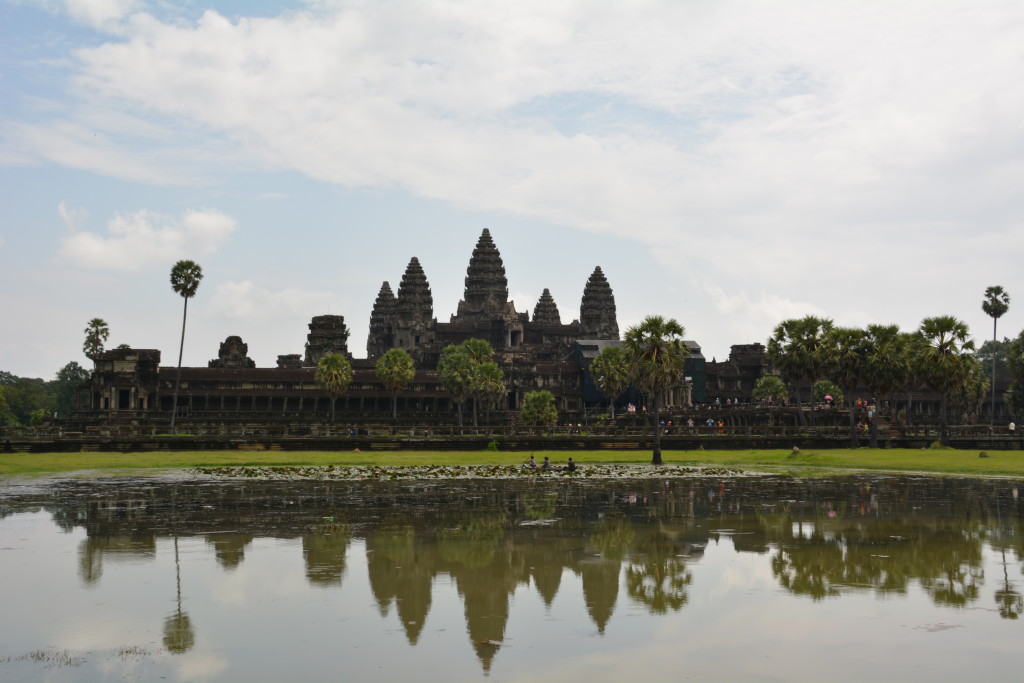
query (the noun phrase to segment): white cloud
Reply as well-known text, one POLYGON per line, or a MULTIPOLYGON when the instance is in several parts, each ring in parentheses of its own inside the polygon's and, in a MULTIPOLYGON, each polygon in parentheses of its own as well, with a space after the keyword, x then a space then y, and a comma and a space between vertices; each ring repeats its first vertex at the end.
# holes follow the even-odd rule
MULTIPOLYGON (((59 258, 68 263, 90 269, 121 271, 137 271, 155 264, 166 264, 182 258, 199 258, 213 253, 236 230, 237 220, 216 210, 188 210, 179 219, 144 210, 125 215, 118 215, 108 223, 106 236, 84 231, 72 232, 61 240, 59 258)), ((60 209, 63 218, 66 211, 62 202, 60 209)))
POLYGON ((75 209, 70 207, 62 200, 58 205, 58 212, 63 222, 70 232, 75 232, 88 217, 88 210, 84 208, 75 209))
POLYGON ((74 19, 98 28, 102 28, 120 20, 139 7, 140 3, 136 0, 63 0, 63 4, 68 14, 74 19))
POLYGON ((79 51, 83 90, 207 126, 282 166, 340 185, 396 187, 470 208, 508 212, 589 230, 612 232, 639 227, 634 237, 654 244, 724 225, 744 235, 782 228, 799 233, 888 217, 911 202, 928 217, 964 216, 1011 194, 1023 136, 1015 122, 1024 102, 1021 90, 1004 87, 1020 70, 1021 10, 1009 5, 981 13, 962 3, 901 3, 864 12, 857 4, 787 5, 729 2, 702 9, 673 2, 649 2, 644 13, 626 6, 595 11, 588 3, 534 4, 429 2, 415 5, 314 3, 318 10, 233 22, 210 10, 196 24, 164 23, 144 13, 131 17, 126 40, 79 51))
POLYGON ((336 303, 336 297, 329 292, 303 290, 288 288, 275 292, 259 287, 249 280, 239 282, 229 281, 218 285, 206 312, 213 318, 232 321, 270 323, 279 324, 285 326, 294 320, 300 321, 295 327, 301 331, 303 322, 308 322, 313 315, 319 315, 330 309, 332 303, 336 303))

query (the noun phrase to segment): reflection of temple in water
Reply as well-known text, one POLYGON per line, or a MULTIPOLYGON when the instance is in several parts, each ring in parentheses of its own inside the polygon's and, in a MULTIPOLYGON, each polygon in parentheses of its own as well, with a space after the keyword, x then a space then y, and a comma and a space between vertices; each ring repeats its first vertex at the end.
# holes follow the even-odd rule
MULTIPOLYGON (((485 672, 502 649, 516 591, 533 589, 548 608, 570 575, 578 579, 584 609, 599 636, 605 633, 624 599, 655 614, 684 610, 695 585, 691 569, 709 546, 730 545, 735 552, 764 555, 779 586, 815 601, 857 590, 899 596, 917 585, 937 604, 961 607, 993 601, 1000 616, 1013 619, 1024 610, 1016 572, 1005 571, 987 588, 981 568, 984 548, 1002 553, 1005 569, 1024 560, 1024 510, 1010 482, 865 476, 857 480, 713 479, 554 483, 471 481, 429 483, 212 481, 160 485, 68 483, 56 491, 3 502, 2 515, 44 507, 63 529, 84 528, 86 535, 78 547, 78 573, 86 585, 102 581, 104 562, 154 560, 160 540, 196 537, 224 571, 235 572, 255 538, 293 539, 300 549, 307 583, 334 591, 345 583, 354 539, 364 540, 370 592, 382 618, 395 614, 411 647, 418 644, 430 617, 436 580, 447 577, 461 599, 468 638, 485 672)), ((167 637, 183 648, 195 631, 180 607, 168 620, 167 637)))

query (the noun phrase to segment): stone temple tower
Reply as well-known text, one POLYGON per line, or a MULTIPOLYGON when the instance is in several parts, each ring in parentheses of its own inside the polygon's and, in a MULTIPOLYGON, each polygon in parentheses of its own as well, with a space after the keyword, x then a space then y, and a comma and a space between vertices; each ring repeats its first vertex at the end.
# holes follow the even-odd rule
POLYGON ((508 285, 502 260, 488 229, 484 228, 470 259, 465 280, 464 299, 458 304, 457 317, 462 322, 494 318, 508 312, 508 285))
POLYGON ((610 286, 600 266, 596 266, 585 287, 581 303, 580 314, 580 322, 581 326, 580 335, 582 339, 598 339, 619 340, 619 334, 614 297, 610 286))
POLYGON ((309 325, 303 365, 307 367, 316 366, 322 357, 328 353, 338 353, 346 357, 351 358, 347 348, 349 333, 344 321, 344 316, 336 315, 322 315, 313 317, 309 325))
POLYGON ((548 288, 545 288, 542 293, 535 307, 533 315, 533 323, 548 326, 557 326, 561 325, 560 315, 556 304, 553 297, 548 288))
POLYGON ((417 257, 413 257, 409 263, 401 281, 395 303, 394 345, 401 348, 412 349, 423 343, 432 342, 436 322, 433 318, 433 309, 431 289, 417 257))
POLYGON ((387 281, 385 280, 374 303, 370 319, 369 333, 367 340, 367 357, 372 359, 378 357, 394 347, 394 334, 393 330, 397 301, 387 281))

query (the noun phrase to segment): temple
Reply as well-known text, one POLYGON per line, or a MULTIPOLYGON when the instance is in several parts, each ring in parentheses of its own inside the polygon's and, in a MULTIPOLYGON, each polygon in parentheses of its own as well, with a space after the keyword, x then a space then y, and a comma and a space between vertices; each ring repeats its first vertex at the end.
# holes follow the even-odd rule
MULTIPOLYGON (((495 417, 508 422, 507 414, 518 410, 526 393, 542 388, 552 392, 562 416, 576 422, 588 407, 598 409, 607 402, 589 378, 589 363, 603 347, 620 343, 614 292, 600 266, 596 266, 584 286, 577 318, 565 324, 552 292, 545 287, 532 312, 518 311, 509 297, 505 266, 490 231, 485 228, 473 249, 466 272, 463 297, 446 323, 437 321, 428 277, 417 257, 411 257, 395 294, 388 280, 382 283, 370 315, 365 359, 354 358, 348 348, 349 330, 342 315, 321 315, 311 319, 304 354, 278 354, 276 368, 257 368, 248 355, 248 346, 239 336, 230 336, 221 344, 218 356, 205 367, 182 368, 178 405, 179 416, 205 421, 266 420, 322 420, 329 400, 314 379, 316 365, 326 353, 341 353, 351 360, 354 380, 337 403, 337 411, 348 421, 371 422, 390 418, 391 395, 375 375, 375 361, 391 348, 404 348, 415 361, 416 376, 398 400, 402 420, 418 423, 452 419, 456 406, 439 382, 436 368, 443 348, 475 338, 487 340, 503 373, 507 394, 495 417)), ((159 365, 159 350, 115 349, 99 356, 94 374, 79 402, 80 414, 108 420, 116 418, 145 421, 171 414, 176 367, 159 365)), ((666 407, 706 401, 704 360, 699 345, 689 340, 686 379, 668 393, 666 407)))

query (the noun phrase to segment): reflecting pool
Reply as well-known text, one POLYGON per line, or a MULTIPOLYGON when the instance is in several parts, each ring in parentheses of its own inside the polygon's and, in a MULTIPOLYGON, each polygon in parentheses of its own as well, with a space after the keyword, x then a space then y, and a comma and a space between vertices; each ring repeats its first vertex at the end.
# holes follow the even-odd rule
POLYGON ((522 681, 724 680, 795 681, 1018 680, 1021 676, 1024 599, 1024 510, 1017 481, 875 476, 808 480, 771 477, 580 481, 488 480, 396 482, 240 480, 210 477, 82 480, 6 481, 0 488, 0 680, 11 681, 279 681, 283 680, 522 681))

